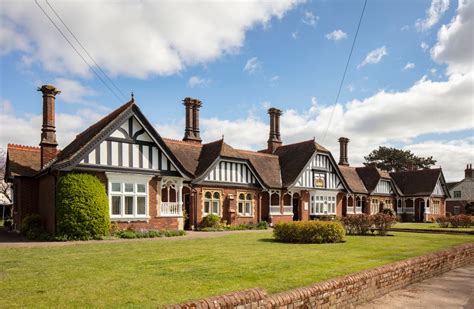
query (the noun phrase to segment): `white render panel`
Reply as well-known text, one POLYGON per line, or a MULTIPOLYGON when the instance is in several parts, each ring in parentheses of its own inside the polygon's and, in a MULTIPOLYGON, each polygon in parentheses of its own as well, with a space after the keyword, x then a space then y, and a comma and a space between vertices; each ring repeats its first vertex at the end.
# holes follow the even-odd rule
POLYGON ((385 180, 380 180, 377 185, 374 191, 376 193, 388 194, 392 194, 393 192, 390 182, 385 180))
POLYGON ((139 149, 139 145, 133 144, 133 167, 138 168, 139 166, 139 154, 140 156, 139 149))
POLYGON ((219 161, 215 166, 207 175, 204 180, 206 181, 221 182, 231 183, 248 184, 254 184, 258 182, 256 177, 245 163, 224 161, 219 161))
POLYGON ((89 164, 96 164, 96 158, 95 149, 91 151, 88 156, 88 160, 89 164))
POLYGON ((441 184, 441 180, 439 178, 436 184, 435 188, 432 194, 436 196, 443 196, 445 194, 441 184))
POLYGON ((149 168, 150 159, 149 156, 149 148, 150 146, 143 145, 142 148, 142 153, 143 161, 142 159, 143 164, 143 168, 149 168))
POLYGON ((127 136, 125 136, 123 132, 119 130, 114 131, 110 136, 112 137, 119 138, 127 138, 127 136))
POLYGON ((150 136, 148 135, 149 134, 145 132, 143 133, 137 137, 137 140, 143 141, 152 142, 152 140, 150 136))
POLYGON ((100 164, 103 165, 107 165, 107 142, 105 141, 100 144, 100 164))
POLYGON ((153 163, 152 168, 155 170, 159 169, 158 168, 158 152, 159 150, 155 147, 153 147, 152 151, 153 163))
POLYGON ((313 182, 314 173, 320 174, 324 175, 325 181, 325 189, 343 189, 342 183, 339 177, 336 172, 336 169, 333 165, 330 159, 327 155, 320 154, 316 154, 307 164, 303 170, 303 171, 295 183, 295 187, 306 188, 313 188, 314 185, 313 182))
POLYGON ((131 145, 126 143, 122 143, 122 165, 125 167, 130 167, 129 162, 129 148, 131 145))
POLYGON ((132 136, 137 132, 142 129, 143 129, 141 125, 139 123, 135 117, 133 117, 132 122, 132 136))
POLYGON ((111 149, 112 149, 111 160, 112 158, 111 162, 113 166, 118 166, 119 164, 119 155, 118 155, 120 150, 119 149, 119 145, 121 145, 117 142, 112 142, 111 149))

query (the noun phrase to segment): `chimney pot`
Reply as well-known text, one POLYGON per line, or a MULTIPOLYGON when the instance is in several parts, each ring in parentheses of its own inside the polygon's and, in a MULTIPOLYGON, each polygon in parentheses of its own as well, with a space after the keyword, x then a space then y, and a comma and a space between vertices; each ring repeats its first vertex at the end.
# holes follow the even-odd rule
POLYGON ((282 115, 282 111, 276 108, 273 107, 268 110, 268 114, 270 115, 270 127, 269 138, 267 142, 267 152, 272 153, 274 153, 276 149, 282 145, 282 143, 280 133, 280 116, 282 115))
POLYGON ((51 85, 44 85, 36 89, 42 92, 43 96, 43 121, 41 133, 41 140, 40 144, 41 152, 41 167, 42 167, 55 157, 57 153, 57 145, 55 123, 55 98, 60 92, 57 88, 51 85))
POLYGON ((201 101, 190 97, 186 97, 183 101, 186 111, 186 118, 185 133, 183 141, 189 141, 201 143, 200 133, 199 126, 199 109, 202 105, 201 101))
POLYGON ((473 175, 472 164, 467 164, 465 171, 465 178, 473 178, 473 175))
POLYGON ((344 137, 340 137, 338 140, 340 144, 340 156, 339 165, 349 166, 348 157, 348 144, 350 140, 348 138, 344 137))

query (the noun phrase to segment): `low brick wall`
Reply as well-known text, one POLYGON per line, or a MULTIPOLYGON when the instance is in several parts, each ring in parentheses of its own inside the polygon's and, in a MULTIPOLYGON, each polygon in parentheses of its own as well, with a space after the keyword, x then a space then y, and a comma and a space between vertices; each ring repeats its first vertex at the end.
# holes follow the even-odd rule
POLYGON ((255 288, 172 306, 171 308, 255 308, 261 309, 266 308, 350 308, 357 304, 363 303, 413 283, 418 282, 443 273, 453 269, 474 263, 474 242, 443 251, 419 257, 412 258, 376 268, 329 280, 305 287, 299 288, 276 294, 268 295, 264 289, 255 288))
POLYGON ((474 231, 462 230, 456 230, 444 229, 440 228, 438 229, 420 229, 402 228, 398 228, 394 227, 396 228, 389 229, 389 231, 396 232, 401 232, 420 233, 424 233, 445 234, 461 234, 474 235, 474 231))

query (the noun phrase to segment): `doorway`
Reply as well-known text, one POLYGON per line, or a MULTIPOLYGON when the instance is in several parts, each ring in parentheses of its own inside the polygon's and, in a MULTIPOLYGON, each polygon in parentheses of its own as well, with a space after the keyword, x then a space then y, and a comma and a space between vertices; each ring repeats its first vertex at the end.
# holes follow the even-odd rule
POLYGON ((293 221, 298 221, 300 220, 299 207, 299 198, 295 198, 292 200, 293 210, 293 221))
POLYGON ((415 210, 415 220, 418 222, 423 222, 424 220, 425 206, 425 202, 423 201, 419 201, 418 205, 416 205, 415 210))
POLYGON ((184 229, 186 230, 190 230, 191 228, 191 219, 190 221, 191 213, 191 205, 190 194, 184 194, 184 229))

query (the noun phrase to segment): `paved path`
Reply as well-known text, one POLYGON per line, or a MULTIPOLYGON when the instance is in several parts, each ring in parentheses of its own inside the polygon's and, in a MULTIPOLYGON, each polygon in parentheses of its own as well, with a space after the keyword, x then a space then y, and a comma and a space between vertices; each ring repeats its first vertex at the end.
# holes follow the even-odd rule
POLYGON ((266 230, 244 230, 232 231, 210 232, 206 232, 186 231, 186 235, 182 236, 170 237, 146 238, 134 239, 118 239, 102 240, 80 241, 54 242, 42 242, 30 241, 17 234, 9 233, 0 230, 0 248, 32 247, 57 246, 79 245, 86 244, 111 243, 131 242, 150 241, 159 241, 182 240, 213 238, 220 237, 232 234, 267 232, 271 231, 271 229, 266 230))
POLYGON ((460 268, 448 272, 440 276, 431 278, 421 282, 413 284, 403 289, 392 292, 363 305, 355 307, 361 309, 373 309, 377 308, 392 309, 404 309, 408 308, 412 309, 419 308, 441 308, 446 309, 455 308, 474 309, 474 265, 469 266, 460 268))

